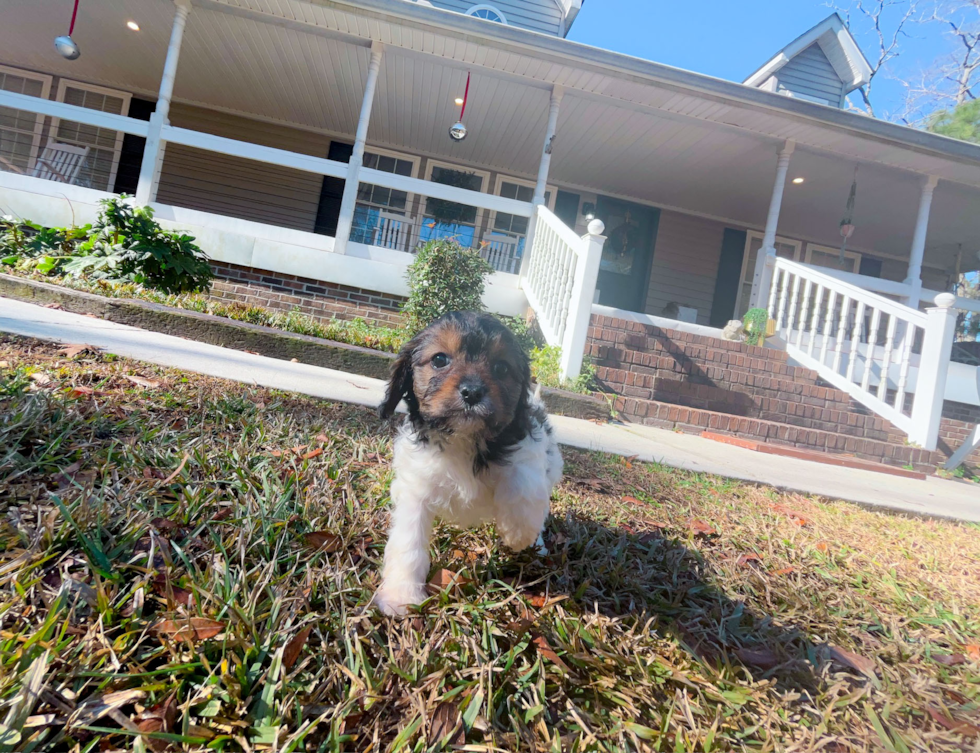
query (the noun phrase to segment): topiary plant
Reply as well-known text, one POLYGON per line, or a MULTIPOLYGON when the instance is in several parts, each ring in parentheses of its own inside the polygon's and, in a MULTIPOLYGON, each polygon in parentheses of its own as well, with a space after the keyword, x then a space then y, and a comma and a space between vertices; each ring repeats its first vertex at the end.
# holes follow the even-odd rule
POLYGON ((743 327, 748 337, 747 342, 751 345, 763 345, 766 338, 766 330, 769 319, 767 310, 761 308, 755 308, 748 310, 743 318, 743 327))
POLYGON ((417 252, 407 274, 410 291, 408 298, 402 308, 410 336, 420 331, 436 318, 451 311, 483 311, 482 297, 487 276, 493 272, 492 266, 476 252, 462 246, 452 239, 436 239, 426 243, 417 252))

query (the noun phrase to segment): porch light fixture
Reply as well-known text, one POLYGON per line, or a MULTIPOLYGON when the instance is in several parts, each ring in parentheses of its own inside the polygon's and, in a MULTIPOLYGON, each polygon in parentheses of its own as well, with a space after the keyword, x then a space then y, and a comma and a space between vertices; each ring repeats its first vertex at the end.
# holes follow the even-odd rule
POLYGON ((582 213, 586 220, 590 221, 595 218, 595 203, 587 202, 582 205, 582 213))
POLYGON ((467 129, 463 122, 463 117, 465 113, 470 83, 470 73, 468 73, 466 85, 462 101, 458 98, 455 100, 456 104, 461 106, 460 119, 450 127, 449 132, 451 139, 455 142, 460 142, 466 138, 467 133, 467 129))
POLYGON ((792 180, 792 183, 797 184, 803 184, 805 179, 802 177, 797 177, 792 180))
POLYGON ((54 42, 55 47, 59 54, 68 60, 76 60, 80 55, 80 50, 78 46, 70 36, 73 32, 78 10, 78 0, 75 0, 73 11, 68 34, 56 37, 54 42))
POLYGON ((126 22, 126 26, 133 31, 140 31, 140 27, 138 23, 131 20, 126 22))

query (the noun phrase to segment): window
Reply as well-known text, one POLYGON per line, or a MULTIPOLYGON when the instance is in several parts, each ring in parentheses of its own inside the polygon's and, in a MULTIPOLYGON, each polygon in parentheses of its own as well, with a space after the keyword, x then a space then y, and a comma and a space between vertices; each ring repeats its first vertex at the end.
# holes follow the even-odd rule
MULTIPOLYGON (((407 214, 411 195, 407 192, 366 183, 360 183, 352 222, 351 241, 371 245, 378 245, 395 250, 408 251, 410 223, 392 219, 392 215, 403 216, 407 214)), ((414 178, 417 161, 392 154, 365 151, 363 167, 414 178)))
POLYGON ((845 272, 854 273, 859 273, 861 262, 861 254, 859 253, 845 250, 843 264, 840 258, 840 250, 808 243, 806 254, 806 264, 832 269, 838 269, 845 272))
MULTIPOLYGON (((124 134, 117 131, 60 119, 53 119, 50 140, 90 148, 89 154, 74 183, 78 185, 111 192, 114 185, 124 134)), ((58 100, 69 104, 119 115, 128 114, 131 95, 127 93, 70 81, 62 80, 59 85, 58 100)))
MULTIPOLYGON (((461 245, 472 247, 476 241, 476 229, 480 222, 481 213, 479 208, 451 201, 428 197, 426 201, 424 217, 420 231, 420 240, 424 242, 440 238, 455 238, 461 245)), ((430 161, 429 180, 461 189, 482 192, 485 181, 488 176, 485 172, 468 170, 430 161)))
POLYGON ((477 5, 467 10, 466 15, 504 24, 508 23, 501 12, 492 6, 488 5, 477 5))
MULTIPOLYGON (((533 197, 535 187, 532 183, 501 177, 497 181, 497 187, 496 194, 502 197, 530 203, 533 197)), ((523 236, 527 234, 529 218, 509 214, 502 212, 496 212, 491 223, 492 232, 523 236)), ((545 205, 551 207, 552 191, 547 191, 545 195, 545 205)))
MULTIPOLYGON (((7 107, 0 107, 0 170, 28 173, 33 167, 39 151, 44 116, 34 113, 7 107)), ((0 90, 47 99, 50 91, 51 77, 6 67, 0 65, 0 90)))

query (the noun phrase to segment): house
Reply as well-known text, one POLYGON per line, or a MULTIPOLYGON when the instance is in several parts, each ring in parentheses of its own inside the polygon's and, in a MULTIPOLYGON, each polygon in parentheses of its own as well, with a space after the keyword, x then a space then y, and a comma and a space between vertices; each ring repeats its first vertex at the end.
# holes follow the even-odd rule
MULTIPOLYGON (((358 316, 394 323, 405 289, 404 271, 419 241, 450 234, 483 253, 497 269, 486 292, 487 306, 508 316, 534 312, 548 340, 562 345, 565 373, 575 374, 587 352, 620 398, 646 401, 637 420, 705 428, 718 414, 769 422, 730 431, 884 459, 899 435, 950 455, 980 416, 974 367, 949 363, 946 318, 923 312, 962 273, 980 268, 980 147, 866 117, 846 110, 846 95, 867 81, 869 64, 836 13, 792 42, 739 84, 567 41, 582 0, 192 0, 82 0, 72 34, 82 56, 67 61, 51 45, 70 20, 62 0, 6 0, 0 32, 0 210, 58 225, 89 220, 105 195, 125 192, 154 207, 161 221, 196 234, 222 279, 214 294, 323 315, 358 316), (651 348, 678 355, 660 332, 711 351, 714 358, 744 360, 748 345, 720 341, 720 326, 760 305, 780 324, 773 349, 752 354, 757 374, 772 357, 789 382, 810 380, 825 413, 782 422, 797 393, 765 391, 679 366, 673 381, 648 364, 651 348), (878 445, 855 449, 845 429, 852 413, 878 445), (660 403, 704 411, 694 423, 659 416, 660 403), (789 440, 785 425, 824 433, 789 440), (451 139, 449 127, 463 118, 466 139, 451 139), (690 386, 723 390, 709 399, 690 386), (844 217, 854 188, 853 216, 844 217)), ((951 310, 976 308, 956 298, 951 310)))

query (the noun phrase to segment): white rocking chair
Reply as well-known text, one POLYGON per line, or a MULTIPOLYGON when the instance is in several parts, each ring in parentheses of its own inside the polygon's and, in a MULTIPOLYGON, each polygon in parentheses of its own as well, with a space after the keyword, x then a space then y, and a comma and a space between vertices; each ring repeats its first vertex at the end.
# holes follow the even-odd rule
POLYGON ((500 233, 489 232, 483 235, 480 252, 482 256, 498 271, 510 273, 516 273, 520 265, 520 259, 518 253, 520 238, 500 233))
POLYGON ((389 249, 403 251, 407 251, 412 233, 413 223, 407 216, 381 210, 379 214, 379 220, 375 232, 373 245, 389 249))
MULTIPOLYGON (((35 163, 34 169, 29 173, 34 177, 69 184, 73 183, 77 177, 87 158, 90 148, 49 141, 35 163)), ((0 157, 5 169, 25 175, 25 171, 5 158, 0 157)))

